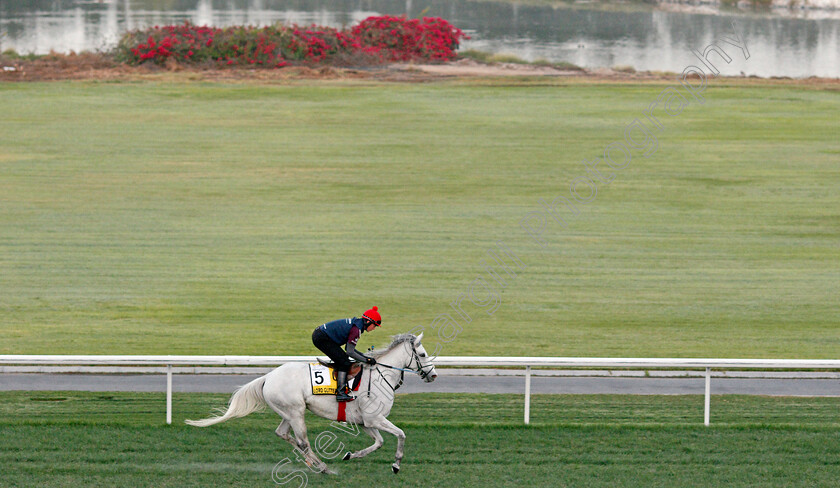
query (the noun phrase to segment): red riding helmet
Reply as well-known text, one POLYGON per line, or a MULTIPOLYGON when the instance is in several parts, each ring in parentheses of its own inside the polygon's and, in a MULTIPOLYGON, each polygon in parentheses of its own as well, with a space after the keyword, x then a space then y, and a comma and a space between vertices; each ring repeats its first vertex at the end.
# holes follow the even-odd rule
POLYGON ((363 316, 373 322, 377 326, 381 326, 381 317, 378 311, 378 306, 373 306, 372 308, 364 312, 363 316))

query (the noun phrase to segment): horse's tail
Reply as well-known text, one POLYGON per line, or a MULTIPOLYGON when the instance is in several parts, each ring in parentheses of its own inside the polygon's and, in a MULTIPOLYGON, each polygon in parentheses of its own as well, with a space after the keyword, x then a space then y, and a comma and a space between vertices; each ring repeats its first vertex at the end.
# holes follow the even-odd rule
POLYGON ((262 376, 237 389, 232 396, 227 409, 222 415, 200 420, 185 420, 186 424, 199 427, 204 427, 223 422, 232 418, 236 418, 243 417, 265 407, 265 401, 263 393, 263 388, 265 381, 265 376, 262 376))

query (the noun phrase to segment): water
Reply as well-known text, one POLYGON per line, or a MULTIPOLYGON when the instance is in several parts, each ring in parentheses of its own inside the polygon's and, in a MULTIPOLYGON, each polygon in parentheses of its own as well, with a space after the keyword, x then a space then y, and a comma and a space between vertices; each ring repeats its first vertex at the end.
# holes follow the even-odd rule
POLYGON ((735 75, 743 71, 747 75, 804 77, 811 76, 840 77, 840 13, 814 12, 780 15, 778 11, 761 13, 723 12, 704 7, 691 12, 662 10, 640 5, 607 10, 585 5, 572 4, 555 7, 530 6, 501 2, 457 0, 130 0, 0 0, 0 47, 24 53, 36 53, 103 50, 113 47, 124 31, 150 26, 185 22, 223 26, 238 24, 266 25, 277 22, 336 26, 349 25, 370 15, 385 14, 444 17, 473 37, 463 43, 461 48, 513 54, 528 60, 567 61, 587 68, 627 66, 640 70, 680 72, 688 65, 697 63, 689 49, 702 49, 717 37, 731 33, 730 21, 734 20, 752 55, 748 61, 721 67, 721 73, 735 75))

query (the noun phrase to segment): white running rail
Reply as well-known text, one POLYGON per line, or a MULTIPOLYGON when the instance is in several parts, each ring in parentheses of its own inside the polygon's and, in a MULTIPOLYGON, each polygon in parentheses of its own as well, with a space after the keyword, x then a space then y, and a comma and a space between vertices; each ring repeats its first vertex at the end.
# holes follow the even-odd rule
MULTIPOLYGON (((704 424, 708 426, 710 421, 711 370, 751 369, 762 370, 776 369, 795 370, 803 369, 840 370, 840 360, 762 359, 708 359, 686 358, 591 358, 569 357, 479 357, 475 356, 457 357, 436 357, 433 363, 437 366, 525 367, 524 423, 529 425, 531 367, 560 367, 590 369, 601 368, 641 370, 657 368, 668 369, 705 369, 705 395, 704 424)), ((316 362, 316 356, 170 356, 106 355, 0 355, 0 365, 85 365, 108 366, 167 366, 167 379, 166 422, 171 425, 172 411, 172 366, 277 366, 289 362, 316 362)))

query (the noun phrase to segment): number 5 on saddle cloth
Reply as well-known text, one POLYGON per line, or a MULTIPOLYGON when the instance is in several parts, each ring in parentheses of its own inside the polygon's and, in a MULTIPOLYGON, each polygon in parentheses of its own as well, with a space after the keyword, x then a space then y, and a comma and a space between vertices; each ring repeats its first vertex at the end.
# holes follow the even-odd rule
MULTIPOLYGON (((309 363, 310 373, 310 377, 313 395, 335 395, 337 387, 336 372, 334 368, 318 363, 309 363)), ((361 365, 354 364, 348 376, 348 381, 352 380, 351 387, 352 391, 358 391, 361 383, 361 365)))

